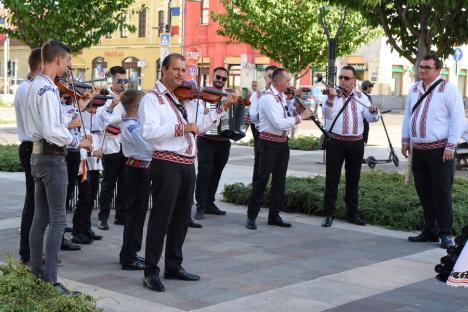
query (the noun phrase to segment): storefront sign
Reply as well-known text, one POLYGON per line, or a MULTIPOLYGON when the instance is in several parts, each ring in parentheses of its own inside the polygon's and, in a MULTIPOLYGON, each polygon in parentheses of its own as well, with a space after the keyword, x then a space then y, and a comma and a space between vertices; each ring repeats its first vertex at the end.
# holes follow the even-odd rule
POLYGON ((104 55, 108 57, 118 57, 123 56, 123 51, 121 50, 105 50, 104 55))

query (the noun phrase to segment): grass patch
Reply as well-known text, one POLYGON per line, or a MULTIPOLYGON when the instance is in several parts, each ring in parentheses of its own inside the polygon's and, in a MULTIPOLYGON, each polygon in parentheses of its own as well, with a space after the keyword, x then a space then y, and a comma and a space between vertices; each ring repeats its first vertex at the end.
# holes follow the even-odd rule
POLYGON ((51 284, 43 282, 32 275, 27 267, 14 261, 11 257, 6 264, 0 266, 0 310, 6 312, 25 312, 29 311, 42 312, 85 312, 104 311, 101 309, 96 308, 96 304, 94 299, 87 295, 78 295, 76 296, 60 294, 51 284))
POLYGON ((4 120, 0 119, 0 124, 16 124, 16 120, 4 120))
POLYGON ((17 172, 23 171, 19 158, 18 150, 19 146, 17 145, 0 145, 0 171, 17 172))
MULTIPOLYGON (((421 230, 423 225, 422 209, 414 185, 405 185, 403 175, 396 173, 375 172, 362 172, 359 190, 359 212, 368 223, 398 230, 412 231, 421 230)), ((317 176, 307 178, 287 177, 285 193, 285 208, 291 211, 320 216, 324 214, 323 207, 324 177, 317 176)), ((462 227, 468 223, 468 198, 466 194, 468 183, 467 179, 455 178, 452 195, 454 218, 454 230, 459 233, 462 227)), ((223 193, 224 201, 242 205, 246 205, 251 192, 251 185, 246 185, 241 182, 229 185, 225 185, 223 193)), ((339 187, 336 218, 344 219, 346 215, 344 199, 344 177, 342 177, 339 187)), ((268 185, 263 201, 262 207, 269 207, 269 197, 270 185, 268 185)))
POLYGON ((14 107, 14 103, 12 102, 4 101, 0 101, 0 108, 10 108, 14 107))
MULTIPOLYGON (((320 148, 320 140, 318 137, 312 136, 307 136, 299 135, 289 139, 288 143, 291 150, 304 150, 302 151, 319 150, 320 148)), ((251 139, 248 141, 239 142, 240 145, 252 146, 254 145, 254 141, 255 140, 251 139)))

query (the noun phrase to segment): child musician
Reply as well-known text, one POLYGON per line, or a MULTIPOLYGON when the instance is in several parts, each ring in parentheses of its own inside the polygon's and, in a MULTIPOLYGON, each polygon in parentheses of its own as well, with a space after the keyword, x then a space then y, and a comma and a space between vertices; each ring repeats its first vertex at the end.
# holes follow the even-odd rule
POLYGON ((151 147, 146 143, 142 137, 140 127, 140 121, 138 115, 138 109, 139 103, 144 94, 143 92, 136 90, 127 90, 122 94, 120 99, 126 114, 122 120, 121 133, 123 155, 127 158, 126 166, 124 170, 124 183, 127 195, 127 221, 124 227, 123 242, 120 254, 120 263, 123 270, 144 270, 144 259, 136 255, 141 250, 144 223, 148 206, 148 202, 150 190, 150 175, 149 168, 152 157, 151 147))

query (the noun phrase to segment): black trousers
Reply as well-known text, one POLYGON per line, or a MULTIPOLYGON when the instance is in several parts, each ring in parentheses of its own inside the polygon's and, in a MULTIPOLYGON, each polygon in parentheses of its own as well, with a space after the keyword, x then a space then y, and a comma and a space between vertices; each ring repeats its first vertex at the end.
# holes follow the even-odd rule
POLYGON ((338 186, 340 180, 343 161, 345 164, 345 176, 346 180, 345 197, 345 201, 347 209, 347 217, 352 218, 357 216, 358 204, 358 188, 364 151, 364 144, 363 140, 357 141, 345 141, 332 139, 327 146, 326 155, 326 175, 324 201, 324 210, 326 215, 334 216, 336 211, 336 205, 338 186))
POLYGON ((231 144, 229 140, 225 141, 215 141, 200 136, 197 137, 198 163, 198 170, 197 174, 195 196, 197 203, 197 209, 208 210, 214 204, 216 192, 217 190, 222 172, 228 160, 230 151, 231 144))
POLYGON ((73 224, 72 235, 76 235, 82 233, 87 233, 91 228, 91 217, 95 199, 96 199, 99 186, 99 170, 92 170, 88 172, 88 180, 81 182, 82 175, 78 176, 78 197, 76 209, 74 213, 73 220, 73 224))
POLYGON ((165 252, 165 271, 168 272, 179 270, 183 261, 182 248, 186 235, 191 212, 195 182, 195 170, 194 165, 182 164, 161 160, 152 159, 150 171, 152 183, 153 206, 149 217, 146 241, 145 262, 145 276, 153 274, 159 274, 160 270, 158 264, 163 250, 164 240, 167 233, 165 252))
POLYGON ((286 175, 290 153, 288 143, 273 142, 261 139, 259 139, 259 157, 258 178, 254 183, 248 206, 248 219, 256 219, 259 212, 264 194, 270 175, 272 176, 270 198, 269 219, 274 219, 278 217, 281 209, 284 204, 284 195, 286 175))
POLYGON ((148 207, 148 203, 150 191, 150 172, 148 168, 137 168, 129 166, 126 166, 124 173, 124 181, 127 198, 127 218, 123 233, 123 242, 120 253, 120 263, 124 265, 137 259, 137 254, 141 249, 143 230, 145 220, 148 207))
POLYGON ((115 219, 117 220, 126 221, 126 209, 125 192, 123 178, 123 174, 124 172, 126 159, 121 150, 119 153, 107 154, 103 156, 103 177, 99 201, 99 205, 100 211, 98 217, 100 221, 107 221, 110 214, 110 207, 116 184, 117 182, 117 195, 115 203, 115 210, 116 208, 115 219))
POLYGON ((254 163, 252 181, 252 186, 258 177, 258 172, 259 154, 259 148, 258 144, 259 140, 259 132, 257 128, 256 128, 254 124, 251 124, 251 129, 254 141, 254 163))
POLYGON ((79 167, 81 162, 80 150, 68 150, 65 159, 67 167, 68 179, 67 193, 66 200, 66 210, 70 212, 72 208, 71 203, 75 188, 77 181, 77 176, 79 171, 79 167))
POLYGON ((19 149, 19 156, 20 162, 25 174, 26 188, 25 198, 24 203, 21 220, 21 224, 20 229, 21 229, 19 254, 22 262, 27 262, 30 260, 29 239, 29 235, 32 222, 34 214, 34 191, 35 187, 34 180, 31 174, 31 166, 30 162, 32 151, 32 147, 33 143, 30 141, 25 141, 20 144, 19 149))
POLYGON ((424 228, 434 233, 451 234, 453 225, 452 199, 451 194, 454 175, 454 160, 443 161, 442 157, 444 152, 444 148, 440 148, 429 150, 421 150, 413 149, 412 167, 414 178, 415 186, 423 208, 424 220, 424 228))

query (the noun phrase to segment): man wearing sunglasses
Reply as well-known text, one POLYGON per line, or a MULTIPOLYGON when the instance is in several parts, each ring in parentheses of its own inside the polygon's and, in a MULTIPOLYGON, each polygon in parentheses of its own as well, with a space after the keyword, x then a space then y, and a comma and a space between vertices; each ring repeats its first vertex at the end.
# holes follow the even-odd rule
POLYGON ((440 237, 440 248, 448 248, 452 243, 451 236, 453 221, 451 195, 454 172, 454 152, 462 133, 465 114, 462 99, 457 87, 441 78, 440 73, 443 63, 436 55, 425 55, 419 66, 419 76, 420 80, 411 86, 406 99, 406 104, 402 130, 402 154, 406 157, 412 152, 412 169, 416 189, 422 205, 424 218, 424 229, 419 235, 409 237, 408 240, 412 242, 438 242, 440 237))
POLYGON ((364 150, 363 132, 364 128, 364 120, 374 122, 379 120, 380 115, 377 107, 372 105, 363 93, 355 89, 356 77, 356 72, 353 66, 347 65, 342 68, 339 75, 339 90, 343 93, 339 97, 335 88, 328 89, 328 97, 323 108, 323 114, 326 120, 326 126, 331 138, 327 145, 326 162, 326 176, 324 200, 324 209, 326 216, 322 224, 323 227, 331 227, 335 215, 338 186, 340 180, 343 163, 345 163, 346 188, 345 195, 348 222, 362 226, 367 223, 358 215, 358 187, 364 150))
POLYGON ((251 104, 249 108, 249 113, 251 129, 254 140, 254 166, 252 180, 252 186, 256 180, 258 176, 259 149, 258 146, 258 139, 259 131, 258 133, 259 122, 258 103, 260 98, 265 91, 269 89, 272 82, 271 78, 273 71, 278 67, 274 65, 270 65, 266 68, 265 75, 265 90, 257 90, 256 92, 252 92, 250 99, 251 104))
POLYGON ((286 70, 282 68, 278 68, 273 71, 272 78, 272 85, 263 93, 258 104, 259 116, 259 160, 258 175, 253 185, 252 194, 249 201, 246 228, 253 230, 257 229, 256 221, 261 205, 266 186, 271 174, 272 178, 270 196, 270 205, 268 217, 268 224, 281 227, 291 227, 290 223, 284 222, 279 214, 284 205, 284 193, 286 174, 288 165, 289 157, 288 135, 290 131, 291 127, 312 116, 312 111, 310 109, 304 110, 300 116, 293 107, 288 105, 284 92, 288 88, 291 78, 291 74, 286 70))
MULTIPOLYGON (((228 138, 218 135, 217 127, 205 133, 202 133, 197 136, 198 162, 195 196, 196 200, 196 212, 194 217, 197 221, 204 219, 204 214, 223 215, 227 213, 219 209, 214 203, 216 193, 221 175, 229 157, 231 144, 228 138)), ((228 71, 223 67, 218 67, 213 70, 213 87, 222 92, 226 92, 224 88, 228 77, 228 71)), ((215 104, 206 103, 206 107, 213 109, 217 109, 225 99, 220 99, 222 100, 215 104)), ((222 118, 228 118, 226 115, 222 118)))
MULTIPOLYGON (((126 159, 122 153, 121 144, 121 138, 120 134, 113 134, 106 132, 103 136, 101 144, 103 152, 103 177, 99 199, 99 221, 98 228, 102 230, 109 230, 108 220, 110 213, 110 207, 116 185, 117 183, 117 195, 115 203, 115 215, 114 224, 124 225, 126 221, 126 206, 124 196, 123 175, 126 159)), ((112 84, 108 87, 109 95, 115 97, 111 100, 108 100, 104 106, 98 110, 105 110, 107 114, 108 123, 114 128, 120 129, 120 125, 122 121, 122 116, 125 112, 120 102, 120 96, 127 87, 128 82, 126 70, 120 66, 115 66, 110 68, 110 72, 112 79, 112 84)))

